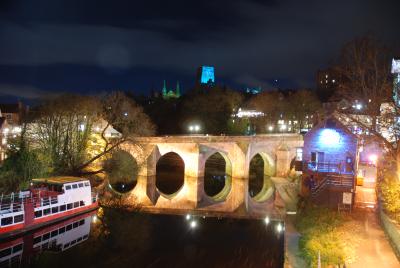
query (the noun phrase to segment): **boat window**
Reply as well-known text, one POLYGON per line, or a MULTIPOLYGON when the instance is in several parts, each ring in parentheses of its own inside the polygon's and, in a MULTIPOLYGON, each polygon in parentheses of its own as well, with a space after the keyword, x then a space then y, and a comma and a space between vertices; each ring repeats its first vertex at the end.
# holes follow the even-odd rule
POLYGON ((90 186, 89 183, 89 182, 85 182, 84 184, 87 188, 88 187, 90 186))
POLYGON ((46 209, 43 210, 43 215, 47 215, 50 214, 50 208, 46 209))
POLYGON ((66 188, 66 190, 70 190, 71 189, 71 185, 67 185, 66 188))
POLYGON ((35 218, 42 217, 42 210, 37 210, 39 211, 35 211, 35 218))
POLYGON ((61 227, 60 229, 59 227, 59 234, 61 234, 65 232, 65 227, 61 227))
POLYGON ((49 201, 48 197, 46 197, 42 199, 43 205, 44 206, 49 205, 50 202, 49 201))
POLYGON ((0 251, 0 258, 7 256, 11 254, 11 248, 7 248, 7 249, 0 251))
POLYGON ((13 220, 13 219, 12 217, 9 217, 1 219, 1 224, 2 226, 12 224, 13 220))
POLYGON ((57 197, 52 197, 51 200, 51 204, 56 204, 58 201, 57 197))
POLYGON ((84 225, 85 220, 83 219, 79 221, 79 225, 84 225))
POLYGON ((43 244, 42 247, 43 250, 48 249, 48 244, 50 243, 47 242, 43 244))
POLYGON ((77 228, 79 226, 79 222, 74 222, 73 224, 73 228, 77 228))
POLYGON ((76 242, 76 240, 74 240, 70 242, 70 244, 71 246, 75 244, 76 242))
POLYGON ((24 219, 23 215, 22 214, 20 215, 16 215, 14 218, 14 223, 22 222, 24 219))
POLYGON ((72 203, 68 204, 67 203, 67 208, 68 210, 72 209, 72 203))
POLYGON ((88 237, 88 235, 84 235, 83 238, 83 239, 87 239, 88 237))
POLYGON ((50 238, 50 233, 47 233, 43 235, 43 240, 46 240, 50 238))
POLYGON ((85 206, 84 201, 80 201, 80 206, 84 206, 84 204, 85 206))
POLYGON ((79 184, 79 188, 80 188, 84 187, 83 183, 79 183, 78 186, 79 184))
POLYGON ((52 212, 53 213, 58 213, 58 207, 53 207, 51 208, 52 212))
POLYGON ((66 205, 61 205, 59 208, 60 213, 61 211, 65 211, 66 209, 66 205))
POLYGON ((58 235, 58 230, 55 230, 51 232, 51 237, 54 237, 58 235))
POLYGON ((70 224, 66 226, 66 231, 68 231, 72 229, 72 224, 70 224))
POLYGON ((82 237, 80 237, 77 239, 77 243, 78 242, 82 241, 82 237))
POLYGON ((42 237, 40 236, 36 237, 35 237, 33 241, 34 244, 36 244, 42 241, 42 237))
POLYGON ((73 184, 72 187, 73 189, 77 189, 78 188, 77 184, 73 184))
POLYGON ((68 243, 64 245, 64 249, 66 249, 69 245, 69 243, 68 243))
POLYGON ((80 207, 79 206, 79 202, 74 202, 74 208, 80 207))
POLYGON ((13 253, 17 252, 22 250, 23 244, 19 244, 13 247, 13 253))

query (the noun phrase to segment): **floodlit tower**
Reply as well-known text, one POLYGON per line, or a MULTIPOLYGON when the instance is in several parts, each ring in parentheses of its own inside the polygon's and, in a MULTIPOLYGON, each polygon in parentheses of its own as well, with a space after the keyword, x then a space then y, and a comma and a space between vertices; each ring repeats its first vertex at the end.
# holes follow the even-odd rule
POLYGON ((394 77, 393 86, 393 97, 395 102, 397 106, 400 106, 400 59, 394 59, 392 60, 392 64, 391 73, 392 73, 394 77))

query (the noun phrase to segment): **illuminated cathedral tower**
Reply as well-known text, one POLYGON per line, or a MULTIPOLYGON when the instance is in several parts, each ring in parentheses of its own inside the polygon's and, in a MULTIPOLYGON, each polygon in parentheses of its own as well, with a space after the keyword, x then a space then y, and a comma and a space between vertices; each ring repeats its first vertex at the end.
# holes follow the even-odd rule
POLYGON ((178 98, 181 96, 180 89, 180 85, 178 80, 177 83, 175 91, 171 89, 169 90, 168 90, 166 85, 166 81, 164 79, 163 84, 162 93, 162 97, 165 99, 171 99, 178 98))
POLYGON ((392 67, 391 71, 394 77, 393 88, 393 95, 394 101, 397 106, 400 106, 400 59, 393 59, 392 62, 392 67))

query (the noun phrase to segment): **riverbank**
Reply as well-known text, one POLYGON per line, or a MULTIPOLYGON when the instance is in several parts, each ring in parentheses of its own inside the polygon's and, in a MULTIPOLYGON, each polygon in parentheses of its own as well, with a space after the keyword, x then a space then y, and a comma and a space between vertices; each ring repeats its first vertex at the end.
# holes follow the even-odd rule
POLYGON ((316 267, 319 253, 322 265, 342 265, 346 264, 346 267, 358 267, 362 268, 369 267, 386 267, 400 267, 400 264, 389 243, 379 223, 378 216, 375 211, 367 210, 355 210, 350 213, 339 213, 335 211, 327 209, 314 207, 297 216, 295 222, 295 226, 299 232, 300 236, 297 240, 299 241, 299 254, 306 262, 306 267, 316 267))

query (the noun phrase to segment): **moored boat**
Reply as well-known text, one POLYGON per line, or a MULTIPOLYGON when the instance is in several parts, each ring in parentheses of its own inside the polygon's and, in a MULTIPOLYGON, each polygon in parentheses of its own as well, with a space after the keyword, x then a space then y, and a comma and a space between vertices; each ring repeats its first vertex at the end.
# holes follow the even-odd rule
POLYGON ((33 179, 29 190, 9 195, 1 195, 0 200, 0 238, 8 237, 37 228, 96 209, 98 207, 97 196, 92 190, 91 185, 89 180, 83 178, 73 177, 55 177, 47 178, 33 179))

